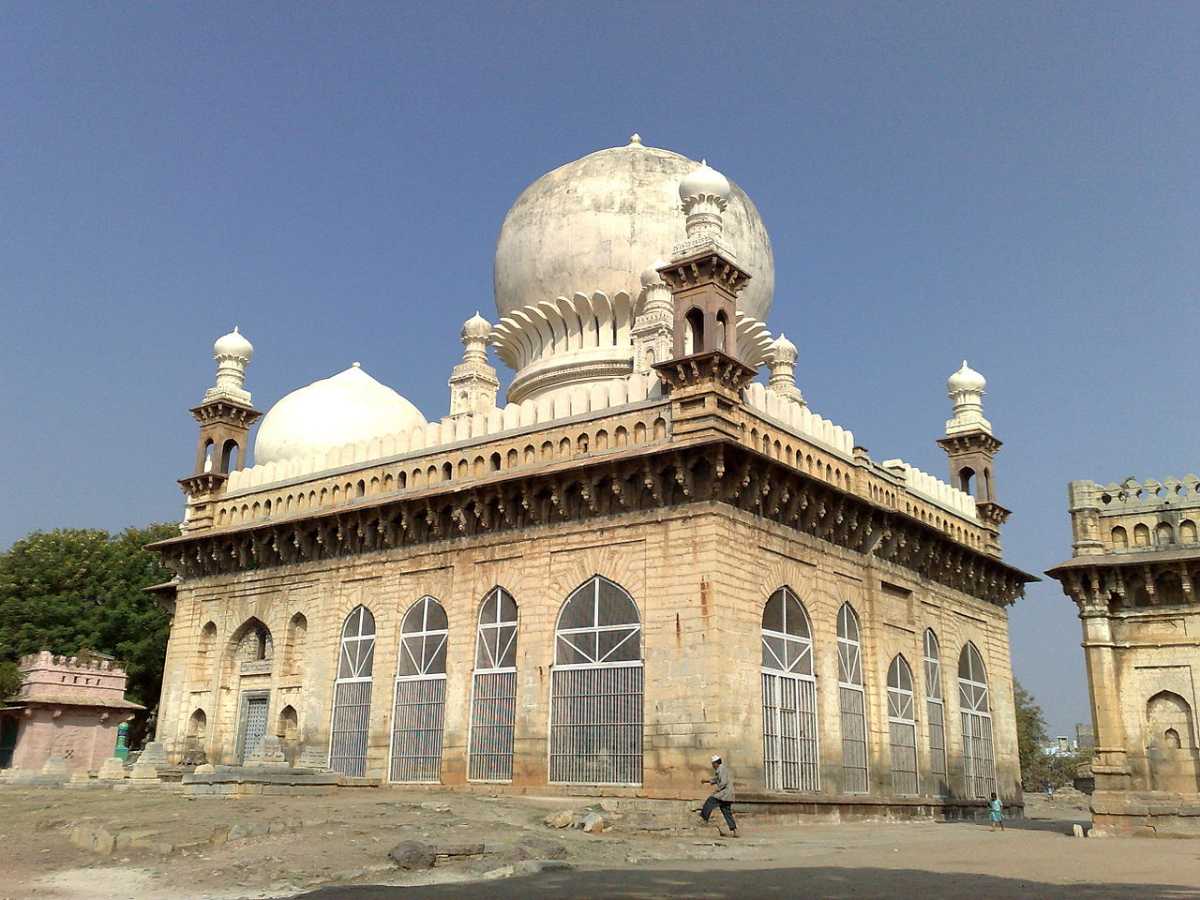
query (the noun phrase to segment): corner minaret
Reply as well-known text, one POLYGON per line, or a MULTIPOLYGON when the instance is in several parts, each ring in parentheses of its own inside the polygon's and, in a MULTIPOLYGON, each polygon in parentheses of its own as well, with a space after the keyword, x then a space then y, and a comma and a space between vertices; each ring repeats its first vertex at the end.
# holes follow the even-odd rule
POLYGON ((186 531, 212 526, 212 501, 222 488, 230 472, 245 467, 250 426, 262 415, 251 405, 251 393, 245 389, 245 372, 253 356, 253 346, 235 327, 234 331, 219 338, 213 345, 213 357, 218 365, 215 383, 205 393, 202 403, 190 411, 200 426, 194 473, 178 481, 187 497, 187 511, 182 528, 186 531))
POLYGON ((736 264, 733 250, 723 242, 723 216, 732 188, 724 176, 704 163, 680 181, 679 192, 682 210, 686 216, 686 239, 675 246, 670 262, 657 268, 658 274, 671 293, 673 308, 673 343, 671 359, 653 364, 660 381, 672 400, 674 434, 681 435, 701 431, 715 431, 736 436, 739 428, 729 413, 740 401, 740 393, 757 372, 737 358, 736 309, 737 294, 747 286, 751 276, 736 264))
POLYGON ((1001 553, 999 531, 1011 512, 996 502, 994 458, 1003 443, 993 435, 991 423, 983 416, 982 400, 987 381, 964 360, 960 369, 950 376, 947 383, 948 395, 953 404, 953 416, 946 424, 945 436, 937 442, 948 455, 951 483, 961 490, 974 496, 979 519, 989 534, 988 551, 997 556, 1001 553))
POLYGON ((672 331, 674 312, 671 292, 657 270, 667 265, 659 259, 641 274, 642 293, 631 333, 634 348, 633 371, 641 375, 652 375, 654 364, 669 358, 673 350, 672 331))
POLYGON ((495 408, 499 386, 496 369, 488 363, 486 346, 492 330, 492 325, 477 312, 462 327, 461 338, 464 348, 463 361, 454 367, 448 383, 450 390, 450 405, 449 414, 451 418, 486 412, 495 408))
POLYGON ((770 346, 767 357, 770 373, 768 384, 768 391, 802 406, 806 405, 801 391, 796 384, 795 371, 795 363, 798 355, 796 346, 782 333, 770 346))

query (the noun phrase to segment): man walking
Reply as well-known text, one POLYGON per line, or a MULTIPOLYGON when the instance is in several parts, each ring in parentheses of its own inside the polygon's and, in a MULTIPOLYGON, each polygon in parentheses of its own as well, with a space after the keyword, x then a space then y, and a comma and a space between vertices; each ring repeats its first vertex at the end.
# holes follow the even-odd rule
POLYGON ((732 804, 734 797, 731 774, 719 755, 714 755, 711 759, 714 775, 711 779, 705 779, 702 783, 714 785, 713 793, 706 799, 700 814, 705 824, 708 824, 712 812, 719 806, 729 830, 729 837, 738 838, 737 825, 732 812, 732 804))

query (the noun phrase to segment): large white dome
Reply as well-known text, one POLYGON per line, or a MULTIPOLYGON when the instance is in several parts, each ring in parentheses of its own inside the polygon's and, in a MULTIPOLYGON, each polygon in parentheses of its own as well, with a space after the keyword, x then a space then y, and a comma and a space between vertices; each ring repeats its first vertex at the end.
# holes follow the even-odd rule
POLYGON ((340 373, 289 393, 274 405, 262 420, 255 439, 254 462, 259 465, 323 453, 333 448, 395 433, 410 431, 413 427, 425 424, 425 419, 414 405, 394 390, 377 381, 356 364, 340 373))
MULTIPOLYGON (((670 258, 673 245, 684 240, 685 217, 680 208, 679 183, 701 164, 676 153, 632 142, 627 146, 598 151, 551 171, 526 188, 507 213, 498 238, 494 269, 494 287, 497 310, 502 317, 523 306, 584 293, 625 291, 636 297, 640 287, 639 275, 656 260, 670 258)), ((754 203, 733 183, 724 217, 724 239, 752 280, 737 301, 740 311, 765 322, 772 302, 774 282, 773 252, 767 232, 754 203)))

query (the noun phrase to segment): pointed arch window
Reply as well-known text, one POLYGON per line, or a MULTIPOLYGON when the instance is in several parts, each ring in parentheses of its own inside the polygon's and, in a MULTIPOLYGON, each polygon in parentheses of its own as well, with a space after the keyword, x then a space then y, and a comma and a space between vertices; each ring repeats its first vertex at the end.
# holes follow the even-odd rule
POLYGON ((811 622, 803 605, 789 587, 781 587, 772 594, 764 607, 761 636, 761 663, 764 763, 767 789, 777 791, 820 791, 820 766, 815 674, 811 622))
POLYGON ((945 796, 950 792, 947 779, 944 704, 940 670, 940 644, 933 629, 925 629, 923 642, 927 731, 929 754, 929 768, 930 792, 938 796, 945 796))
POLYGON ((469 747, 469 778, 474 781, 505 782, 512 779, 516 699, 517 605, 512 596, 501 587, 494 587, 481 602, 476 639, 475 671, 473 676, 469 747))
POLYGON ((996 788, 995 780, 993 743, 988 684, 982 656, 974 644, 968 641, 960 653, 958 675, 964 753, 964 773, 967 796, 978 799, 987 799, 996 788))
POLYGON ((550 781, 556 783, 637 785, 642 783, 644 677, 641 647, 641 619, 634 599, 618 584, 597 574, 569 594, 560 612, 555 635, 555 663, 552 673, 550 740, 550 781))
POLYGON ((912 671, 904 657, 898 654, 894 657, 888 670, 887 687, 889 728, 893 785, 893 792, 898 795, 915 795, 918 791, 918 773, 916 743, 915 703, 912 671))
POLYGON ((411 606, 402 620, 400 648, 395 689, 390 778, 394 782, 417 782, 438 783, 440 779, 444 724, 448 622, 444 607, 434 598, 426 595, 411 606))
POLYGON ((869 790, 865 699, 861 645, 861 628, 858 616, 848 602, 844 603, 838 613, 837 635, 838 643, 839 689, 843 754, 843 790, 848 793, 865 793, 869 790))
POLYGON ((344 621, 339 649, 337 676, 335 682, 329 765, 331 770, 351 776, 362 777, 365 773, 367 751, 376 629, 374 617, 365 606, 356 606, 344 621))

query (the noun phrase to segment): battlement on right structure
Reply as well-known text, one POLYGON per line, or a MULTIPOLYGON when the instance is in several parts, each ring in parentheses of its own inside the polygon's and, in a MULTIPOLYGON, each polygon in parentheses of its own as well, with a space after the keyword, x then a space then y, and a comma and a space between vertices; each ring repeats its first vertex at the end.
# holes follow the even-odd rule
POLYGON ((1073 536, 1073 556, 1185 549, 1198 543, 1197 523, 1200 519, 1200 479, 1192 473, 1181 478, 1152 479, 1141 482, 1131 477, 1119 483, 1102 484, 1086 480, 1070 481, 1068 494, 1073 536))

